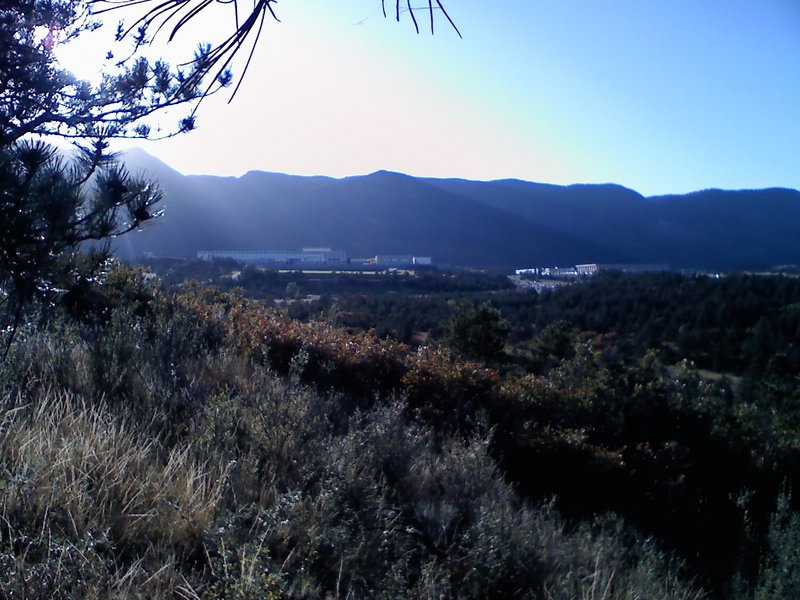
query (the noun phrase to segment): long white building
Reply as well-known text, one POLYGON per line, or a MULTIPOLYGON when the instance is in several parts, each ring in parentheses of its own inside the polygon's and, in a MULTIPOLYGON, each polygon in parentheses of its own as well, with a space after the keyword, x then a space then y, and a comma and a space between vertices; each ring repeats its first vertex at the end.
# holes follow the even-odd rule
POLYGON ((248 265, 297 267, 312 266, 345 266, 372 265, 387 268, 396 267, 429 266, 433 264, 432 258, 428 256, 398 255, 378 255, 372 258, 350 259, 345 251, 333 250, 327 247, 308 247, 298 251, 270 250, 248 251, 222 250, 206 250, 197 252, 197 259, 202 260, 231 260, 248 265))
POLYGON ((211 260, 228 259, 246 264, 259 265, 305 265, 342 264, 346 263, 348 258, 346 252, 324 247, 310 247, 297 251, 272 250, 250 251, 232 251, 228 250, 202 251, 197 251, 197 258, 201 260, 211 260))

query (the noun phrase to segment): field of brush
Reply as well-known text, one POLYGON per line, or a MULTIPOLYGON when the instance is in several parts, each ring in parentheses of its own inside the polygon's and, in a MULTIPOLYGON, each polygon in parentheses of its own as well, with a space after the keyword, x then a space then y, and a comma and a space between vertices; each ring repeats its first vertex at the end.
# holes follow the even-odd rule
POLYGON ((800 525, 791 486, 799 468, 796 328, 800 283, 782 278, 746 278, 718 287, 705 279, 681 280, 684 307, 695 292, 708 303, 685 311, 695 319, 660 339, 636 325, 636 313, 600 292, 632 298, 635 289, 652 294, 646 323, 677 310, 663 301, 665 289, 677 290, 674 279, 603 280, 540 297, 490 295, 445 305, 451 312, 425 345, 411 344, 357 325, 359 311, 350 309, 346 328, 331 310, 300 320, 244 293, 188 284, 171 289, 131 268, 118 267, 104 281, 60 308, 32 313, 0 368, 0 596, 30 598, 361 598, 365 597, 609 599, 790 598, 799 590, 800 525), (716 318, 729 323, 728 338, 708 336, 716 318), (492 355, 480 353, 499 336, 501 343, 492 355), (599 321, 598 306, 604 308, 609 328, 599 321), (728 344, 713 356, 706 348, 728 344))

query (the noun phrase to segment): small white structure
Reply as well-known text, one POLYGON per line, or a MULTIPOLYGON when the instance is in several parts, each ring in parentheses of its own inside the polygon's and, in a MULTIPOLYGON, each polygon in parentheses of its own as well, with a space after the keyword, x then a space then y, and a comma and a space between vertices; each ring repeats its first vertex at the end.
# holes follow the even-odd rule
POLYGON ((547 277, 555 277, 564 278, 577 277, 579 272, 573 267, 548 267, 540 269, 540 275, 547 277))
POLYGON ((413 256, 409 255, 377 255, 375 258, 375 264, 381 266, 408 266, 413 264, 413 256))
POLYGON ((576 265, 575 269, 579 275, 594 275, 598 272, 599 268, 595 262, 590 264, 584 264, 576 265))

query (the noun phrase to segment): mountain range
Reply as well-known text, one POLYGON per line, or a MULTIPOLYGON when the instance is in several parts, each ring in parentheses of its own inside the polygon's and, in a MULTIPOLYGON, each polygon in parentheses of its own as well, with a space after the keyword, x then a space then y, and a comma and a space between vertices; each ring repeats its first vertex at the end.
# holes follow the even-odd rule
POLYGON ((385 254, 408 254, 433 257, 434 264, 501 268, 606 263, 655 263, 677 268, 716 270, 760 269, 800 263, 800 191, 778 188, 740 191, 706 190, 684 195, 648 197, 616 184, 553 185, 514 180, 481 181, 423 178, 385 171, 339 179, 320 176, 311 177, 252 171, 240 177, 183 175, 140 149, 130 150, 122 157, 131 172, 155 179, 165 192, 164 215, 136 233, 120 237, 116 252, 125 259, 144 254, 193 257, 198 250, 292 250, 310 246, 326 246, 347 252, 352 258, 385 254))

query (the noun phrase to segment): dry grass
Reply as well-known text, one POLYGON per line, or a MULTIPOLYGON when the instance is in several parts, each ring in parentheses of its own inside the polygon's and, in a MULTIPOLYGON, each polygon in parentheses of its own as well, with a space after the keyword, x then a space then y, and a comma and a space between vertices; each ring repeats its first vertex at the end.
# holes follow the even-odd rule
POLYGON ((214 518, 226 479, 225 469, 198 462, 190 446, 180 446, 162 454, 156 440, 144 437, 121 417, 112 415, 104 404, 91 405, 67 392, 51 392, 35 400, 6 411, 0 422, 0 466, 5 474, 0 492, 0 518, 4 524, 2 544, 24 564, 36 558, 59 556, 54 576, 74 575, 63 560, 79 560, 78 571, 90 567, 96 555, 114 559, 106 568, 106 584, 122 595, 122 590, 159 585, 170 579, 170 586, 178 585, 175 565, 202 555, 205 529, 214 518), (35 558, 19 551, 21 540, 35 553, 35 558), (79 550, 88 543, 92 556, 79 550))

